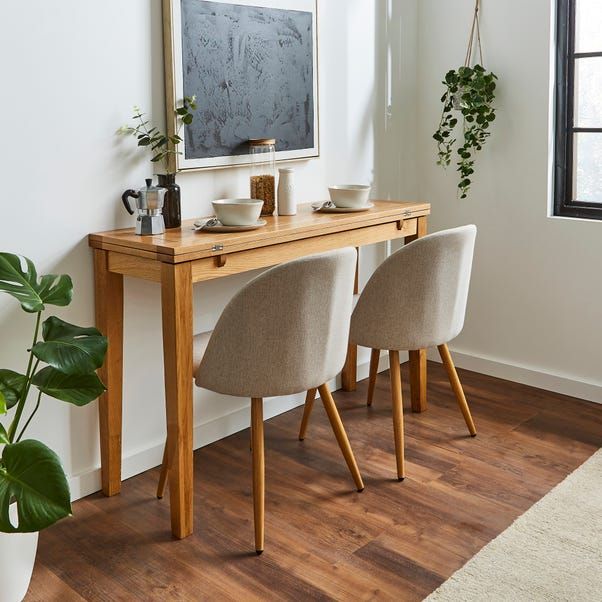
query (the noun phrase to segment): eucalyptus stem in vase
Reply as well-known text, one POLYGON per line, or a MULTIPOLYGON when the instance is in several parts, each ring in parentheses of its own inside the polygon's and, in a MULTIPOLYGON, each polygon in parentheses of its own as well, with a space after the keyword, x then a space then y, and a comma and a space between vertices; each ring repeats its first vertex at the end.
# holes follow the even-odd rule
POLYGON ((167 189, 163 211, 166 228, 175 228, 181 226, 181 193, 179 185, 175 181, 175 171, 173 157, 183 153, 177 149, 183 139, 180 135, 183 128, 190 125, 193 121, 194 117, 193 111, 197 109, 196 96, 186 96, 174 112, 176 130, 173 135, 169 135, 153 125, 146 115, 139 107, 135 106, 132 118, 134 124, 124 126, 117 131, 121 134, 136 136, 138 147, 152 152, 151 162, 164 165, 165 173, 158 173, 158 185, 167 189))

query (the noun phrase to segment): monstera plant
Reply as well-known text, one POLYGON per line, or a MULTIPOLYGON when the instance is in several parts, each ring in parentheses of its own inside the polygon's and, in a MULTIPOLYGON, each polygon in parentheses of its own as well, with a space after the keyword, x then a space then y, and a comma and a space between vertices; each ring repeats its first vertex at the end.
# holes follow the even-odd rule
POLYGON ((0 253, 0 290, 14 297, 28 314, 32 314, 34 323, 31 347, 27 351, 25 373, 0 368, 0 533, 29 533, 39 531, 71 514, 70 493, 67 479, 58 456, 42 442, 24 437, 45 396, 78 406, 86 405, 97 397, 106 389, 94 371, 103 365, 108 342, 96 328, 84 328, 70 324, 52 315, 42 322, 42 315, 47 305, 66 306, 72 301, 73 289, 71 278, 67 275, 44 275, 39 278, 31 259, 8 253, 0 253), (9 518, 9 508, 15 501, 17 506, 18 522, 15 526, 9 518))

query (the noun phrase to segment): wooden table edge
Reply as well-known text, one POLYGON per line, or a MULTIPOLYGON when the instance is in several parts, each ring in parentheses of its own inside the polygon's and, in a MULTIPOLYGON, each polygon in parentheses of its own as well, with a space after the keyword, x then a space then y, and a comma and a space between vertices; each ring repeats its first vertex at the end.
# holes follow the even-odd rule
MULTIPOLYGON (((258 240, 251 237, 228 244, 227 234, 223 237, 224 243, 223 248, 217 248, 214 240, 199 248, 197 242, 193 251, 176 253, 176 249, 159 245, 153 245, 143 239, 139 242, 130 240, 122 244, 119 239, 111 238, 112 232, 89 234, 88 241, 90 247, 142 257, 168 263, 178 263, 256 248, 274 245, 297 240, 307 239, 317 236, 330 234, 343 231, 348 231, 370 226, 426 216, 430 215, 430 203, 418 203, 410 210, 404 209, 398 206, 394 209, 379 212, 369 219, 366 213, 365 219, 359 220, 357 214, 348 214, 356 217, 345 220, 339 219, 331 223, 309 224, 298 229, 293 228, 267 237, 263 232, 258 240)), ((114 231, 113 232, 124 232, 133 233, 133 228, 114 231)))

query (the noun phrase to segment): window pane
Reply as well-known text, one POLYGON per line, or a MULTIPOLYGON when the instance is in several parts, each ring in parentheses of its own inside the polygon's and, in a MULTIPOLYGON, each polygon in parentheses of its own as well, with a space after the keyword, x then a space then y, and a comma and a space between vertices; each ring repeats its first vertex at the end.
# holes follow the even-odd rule
POLYGON ((602 57, 594 58, 583 58, 575 60, 575 125, 578 127, 602 127, 602 57))
POLYGON ((596 133, 580 133, 575 134, 574 157, 574 200, 581 202, 594 203, 602 203, 602 134, 596 133))
POLYGON ((576 0, 576 36, 575 40, 576 52, 597 52, 602 51, 602 0, 576 0))

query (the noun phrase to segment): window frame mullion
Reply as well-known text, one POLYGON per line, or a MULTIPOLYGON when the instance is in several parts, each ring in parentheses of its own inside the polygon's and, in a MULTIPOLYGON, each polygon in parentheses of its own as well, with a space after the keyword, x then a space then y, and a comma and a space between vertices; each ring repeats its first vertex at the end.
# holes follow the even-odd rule
POLYGON ((574 142, 576 133, 589 132, 602 133, 602 128, 582 128, 576 127, 574 116, 576 60, 592 56, 602 56, 602 52, 598 53, 575 53, 576 0, 557 0, 556 71, 555 102, 556 107, 554 169, 554 214, 559 216, 602 219, 602 204, 585 203, 573 199, 574 181, 574 142))

